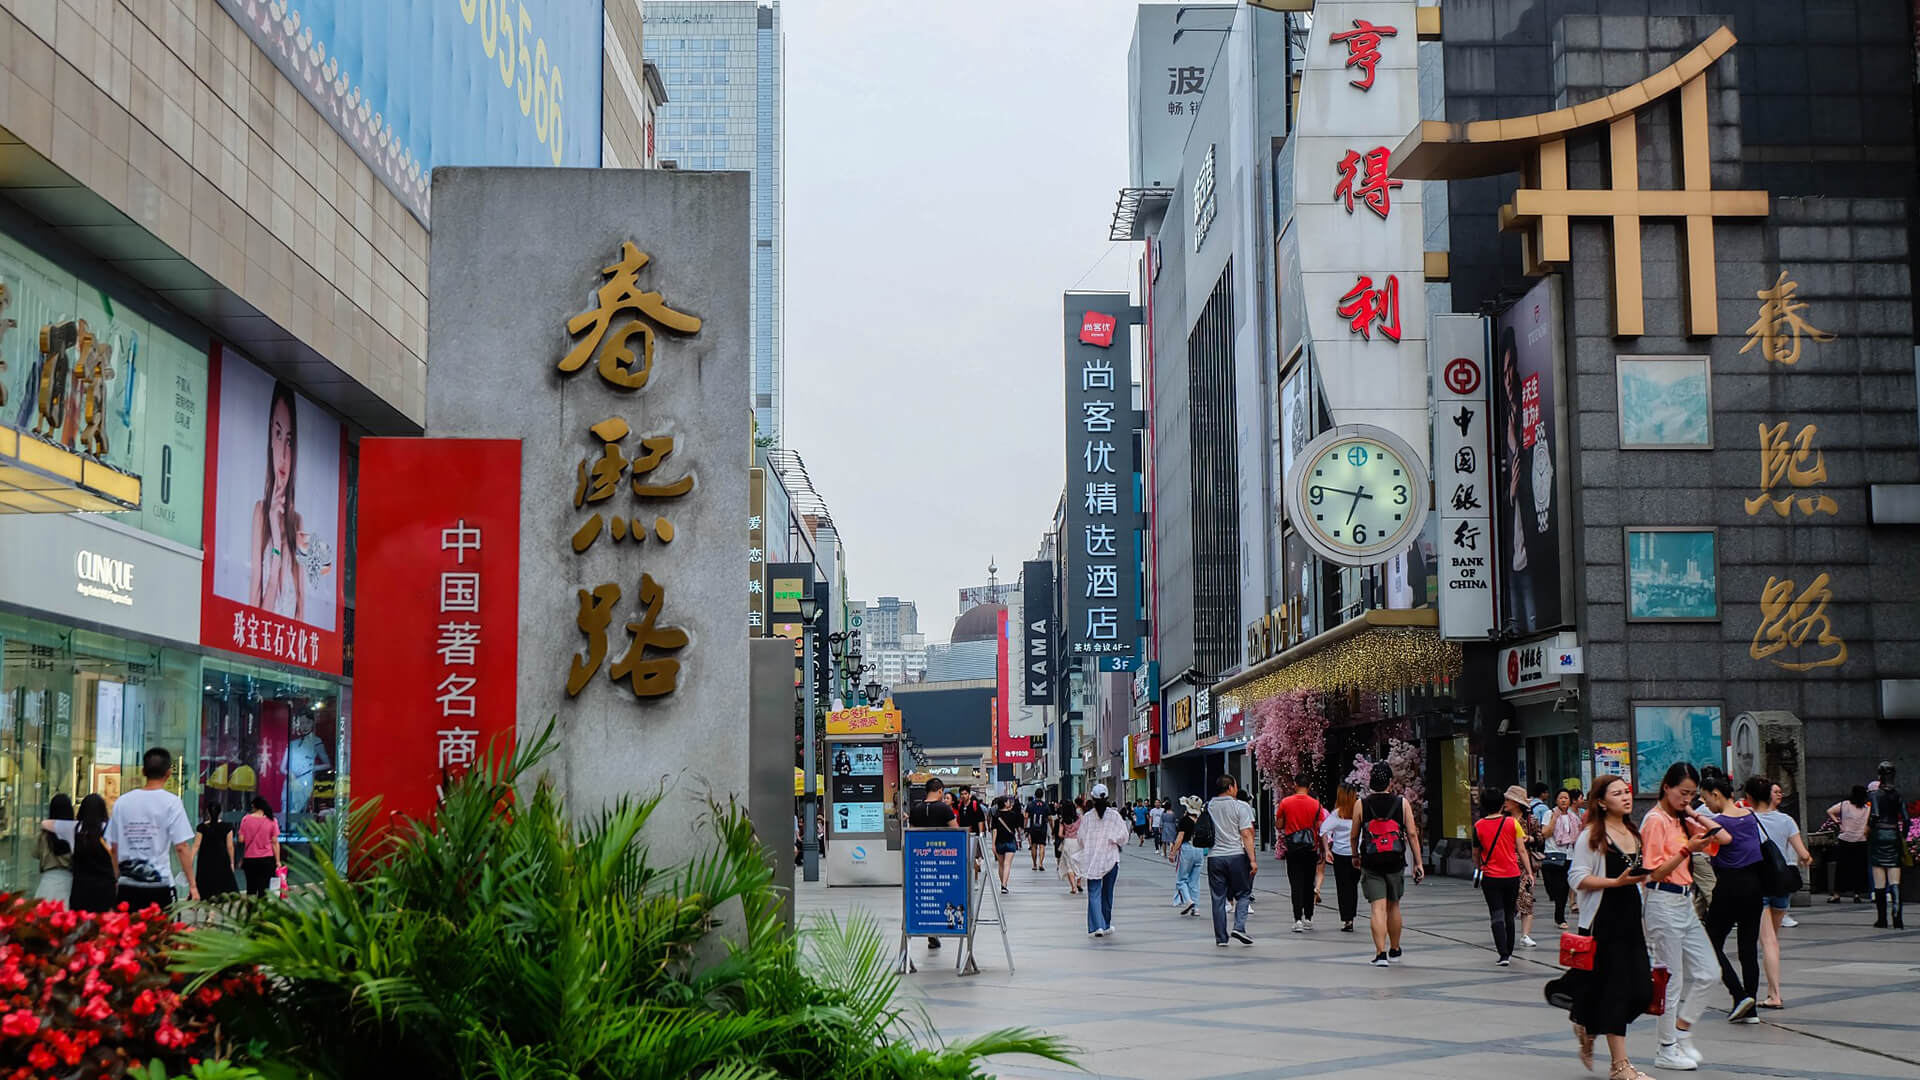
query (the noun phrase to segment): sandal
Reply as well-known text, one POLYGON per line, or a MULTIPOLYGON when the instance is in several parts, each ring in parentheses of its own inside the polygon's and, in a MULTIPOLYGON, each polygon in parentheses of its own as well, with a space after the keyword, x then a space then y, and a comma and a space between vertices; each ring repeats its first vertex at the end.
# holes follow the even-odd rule
POLYGON ((1829 897, 1827 902, 1831 904, 1837 904, 1841 902, 1841 897, 1837 894, 1829 897))
POLYGON ((1629 1061, 1623 1060, 1612 1065, 1610 1069, 1609 1080, 1654 1080, 1656 1079, 1639 1070, 1629 1061))
POLYGON ((1594 1038, 1580 1023, 1574 1023, 1574 1030, 1578 1044, 1578 1053, 1579 1059, 1584 1067, 1591 1072, 1593 1067, 1593 1054, 1594 1038))
POLYGON ((1783 1009, 1785 1004, 1781 1001, 1776 999, 1775 1000, 1763 1001, 1759 1003, 1758 1007, 1768 1009, 1783 1009))

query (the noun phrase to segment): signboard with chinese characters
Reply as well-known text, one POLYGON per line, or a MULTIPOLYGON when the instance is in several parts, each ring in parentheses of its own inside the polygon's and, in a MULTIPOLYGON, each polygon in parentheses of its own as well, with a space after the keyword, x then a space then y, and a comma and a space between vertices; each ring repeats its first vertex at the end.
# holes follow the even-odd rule
POLYGON ((1068 657, 1134 655, 1140 635, 1136 535, 1143 522, 1134 497, 1131 331, 1132 309, 1126 293, 1068 293, 1065 297, 1066 500, 1065 529, 1061 541, 1066 547, 1064 635, 1068 657))
POLYGON ((877 706, 857 706, 826 713, 825 732, 830 735, 846 734, 851 735, 898 734, 902 729, 902 715, 899 709, 877 706))
POLYGON ((1505 697, 1525 697, 1543 691, 1555 692, 1576 685, 1563 680, 1584 673, 1583 653, 1576 634, 1568 631, 1545 637, 1516 643, 1500 649, 1496 667, 1498 690, 1505 697))
POLYGON ((1523 634, 1554 627, 1564 622, 1562 567, 1567 548, 1562 523, 1568 499, 1560 393, 1559 310, 1557 279, 1551 276, 1539 282, 1497 319, 1492 363, 1487 373, 1494 412, 1493 447, 1500 530, 1502 626, 1523 634))
POLYGON ((1433 359, 1433 468, 1434 498, 1440 524, 1437 538, 1440 590, 1438 600, 1439 633, 1443 639, 1486 640, 1494 629, 1494 591, 1496 575, 1496 544, 1491 517, 1492 497, 1488 439, 1489 417, 1485 320, 1478 315, 1434 315, 1431 320, 1430 354, 1433 359))
POLYGON ((764 469, 756 467, 749 470, 749 496, 747 582, 747 628, 749 637, 767 637, 767 570, 768 558, 766 548, 766 477, 764 469))
POLYGON ((1029 561, 1023 567, 1022 633, 1024 676, 1024 703, 1031 706, 1055 704, 1054 679, 1058 672, 1054 654, 1055 624, 1054 612, 1055 602, 1053 563, 1047 561, 1029 561))
POLYGON ((1317 379, 1334 427, 1364 423, 1387 429, 1424 456, 1429 450, 1423 224, 1420 183, 1390 176, 1391 151, 1420 123, 1415 2, 1325 0, 1314 9, 1297 104, 1298 125, 1291 140, 1293 222, 1284 257, 1299 261, 1300 301, 1294 309, 1283 303, 1282 341, 1309 341, 1317 379))
MULTIPOLYGON (((347 441, 342 425, 317 404, 224 346, 215 346, 211 364, 208 466, 203 507, 206 553, 203 564, 202 643, 210 647, 335 674, 343 670, 345 605, 339 568, 347 498, 345 471, 347 441)), ((441 484, 458 483, 451 474, 441 484)))
MULTIPOLYGON (((435 171, 426 416, 428 435, 520 439, 520 582, 517 715, 530 730, 556 720, 559 750, 545 765, 577 814, 668 778, 693 777, 716 791, 748 791, 748 641, 740 625, 741 574, 748 560, 748 408, 750 202, 747 177, 726 173, 452 168, 435 171), (501 302, 501 267, 512 267, 512 303, 501 302)), ((662 838, 674 858, 694 844, 692 833, 662 838)))
POLYGON ((520 550, 519 522, 521 446, 516 440, 369 438, 360 443, 362 470, 358 501, 359 555, 353 780, 355 798, 380 797, 382 813, 423 820, 435 809, 441 784, 487 752, 509 753, 515 736, 520 550))
POLYGON ((1017 715, 1015 681, 1021 679, 1018 667, 1019 644, 1016 639, 1017 624, 1011 621, 1006 609, 997 612, 996 691, 994 717, 995 763, 1027 763, 1034 760, 1035 754, 1027 735, 1014 733, 1013 726, 1017 715))

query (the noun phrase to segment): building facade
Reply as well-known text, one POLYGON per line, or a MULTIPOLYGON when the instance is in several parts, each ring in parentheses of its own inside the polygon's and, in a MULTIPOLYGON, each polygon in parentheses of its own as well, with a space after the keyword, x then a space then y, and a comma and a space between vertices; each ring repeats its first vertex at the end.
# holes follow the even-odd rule
POLYGON ((784 41, 778 3, 763 5, 747 0, 654 0, 646 5, 645 58, 659 68, 670 102, 659 109, 658 159, 682 169, 741 170, 750 172, 754 219, 752 259, 752 402, 759 438, 776 447, 784 442, 783 296, 784 292, 784 41))
POLYGON ((907 648, 906 638, 919 634, 917 604, 911 600, 904 601, 897 597, 883 596, 866 606, 862 637, 869 649, 896 650, 907 648))

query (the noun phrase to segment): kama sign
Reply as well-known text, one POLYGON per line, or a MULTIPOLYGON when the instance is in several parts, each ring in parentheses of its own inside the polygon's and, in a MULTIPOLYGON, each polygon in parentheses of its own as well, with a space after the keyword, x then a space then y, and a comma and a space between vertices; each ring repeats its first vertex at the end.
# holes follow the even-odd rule
POLYGON ((1030 561, 1023 565, 1022 633, 1024 657, 1024 703, 1030 706, 1055 704, 1054 678, 1057 668, 1054 655, 1054 586, 1053 563, 1045 561, 1030 561))
POLYGON ((353 763, 355 793, 382 798, 382 812, 423 820, 436 808, 439 786, 488 751, 510 753, 516 725, 519 576, 520 448, 519 440, 370 438, 360 441, 362 467, 359 501, 359 590, 355 706, 363 750, 353 763))
POLYGON ((1136 536, 1143 519, 1135 505, 1130 336, 1132 308, 1126 293, 1068 293, 1065 297, 1065 335, 1067 499, 1063 542, 1066 546, 1065 635, 1069 656, 1114 656, 1134 654, 1141 634, 1138 606, 1136 536))
POLYGON ((1478 315, 1434 315, 1430 321, 1430 352, 1435 370, 1432 473, 1439 524, 1437 538, 1440 584, 1438 603, 1440 637, 1457 640, 1486 640, 1494 631, 1496 540, 1493 528, 1486 357, 1486 322, 1478 315))

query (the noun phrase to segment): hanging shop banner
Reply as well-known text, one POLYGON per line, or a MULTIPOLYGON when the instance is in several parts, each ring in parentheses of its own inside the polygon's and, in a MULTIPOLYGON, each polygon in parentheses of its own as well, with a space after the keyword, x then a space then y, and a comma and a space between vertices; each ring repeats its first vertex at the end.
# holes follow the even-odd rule
POLYGON ((1439 566, 1439 631, 1441 638, 1455 640, 1487 640, 1494 630, 1496 548, 1491 521, 1493 497, 1490 481, 1488 387, 1484 319, 1478 315, 1432 315, 1430 322, 1430 351, 1434 400, 1432 477, 1439 524, 1437 539, 1439 566))
POLYGON ((1054 586, 1053 563, 1046 561, 1029 561, 1023 565, 1023 602, 1022 606, 1024 665, 1024 702, 1031 706, 1055 704, 1054 679, 1058 669, 1054 655, 1054 586))
POLYGON ((968 857, 969 835, 965 829, 908 829, 904 837, 903 896, 906 934, 910 936, 967 936, 969 923, 970 861, 968 857))
POLYGON ((362 440, 358 546, 360 599, 356 608, 355 733, 364 737, 352 769, 355 795, 381 797, 383 813, 422 819, 435 808, 438 785, 486 753, 510 753, 516 725, 520 529, 520 444, 518 440, 377 438, 362 440))
POLYGON ((1561 523, 1563 512, 1556 449, 1562 437, 1557 412, 1557 296, 1554 277, 1544 278, 1497 320, 1494 362, 1495 445, 1497 456, 1498 525, 1503 627, 1522 635, 1562 624, 1561 523))
MULTIPOLYGON (((346 498, 342 464, 348 450, 343 427, 319 406, 230 350, 216 345, 211 364, 210 431, 203 531, 208 551, 203 564, 202 645, 338 675, 342 670, 344 606, 339 572, 346 498)), ((453 478, 467 475, 465 468, 454 468, 434 479, 436 487, 467 487, 453 478)))
POLYGON ((603 3, 598 0, 451 0, 432 3, 392 3, 376 0, 218 0, 221 7, 413 214, 425 221, 432 167, 453 165, 598 166, 601 161, 603 3))
POLYGON ((879 706, 857 706, 830 712, 826 715, 826 735, 837 735, 899 734, 902 729, 902 715, 899 709, 879 706))
POLYGON ((747 632, 749 637, 767 637, 766 594, 768 560, 766 550, 766 470, 756 467, 749 469, 749 515, 747 525, 749 543, 747 573, 747 632))
POLYGON ((1065 370, 1067 487, 1063 541, 1067 546, 1064 624, 1068 655, 1118 656, 1135 654, 1140 636, 1136 535, 1144 522, 1135 502, 1131 346, 1132 307, 1127 293, 1066 293, 1065 298, 1065 370))
POLYGON ((1014 637, 1018 628, 1010 622, 1008 612, 1003 608, 997 612, 997 686, 994 721, 996 763, 1026 763, 1034 760, 1035 754, 1028 737, 1014 734, 1012 727, 1015 715, 1013 687, 1013 658, 1019 647, 1014 637))

